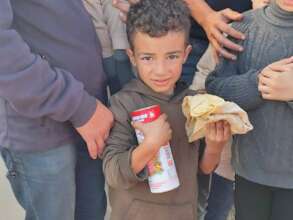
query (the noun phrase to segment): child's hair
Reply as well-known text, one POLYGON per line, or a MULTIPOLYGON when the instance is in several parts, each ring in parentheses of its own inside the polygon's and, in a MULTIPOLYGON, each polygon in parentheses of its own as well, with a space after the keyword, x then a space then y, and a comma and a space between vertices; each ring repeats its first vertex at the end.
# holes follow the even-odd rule
POLYGON ((133 37, 137 31, 148 35, 151 37, 160 37, 165 35, 169 32, 184 32, 186 36, 186 43, 188 42, 190 27, 190 23, 189 10, 186 4, 181 0, 140 0, 139 2, 131 6, 127 18, 127 34, 129 42, 131 47, 133 47, 133 37))

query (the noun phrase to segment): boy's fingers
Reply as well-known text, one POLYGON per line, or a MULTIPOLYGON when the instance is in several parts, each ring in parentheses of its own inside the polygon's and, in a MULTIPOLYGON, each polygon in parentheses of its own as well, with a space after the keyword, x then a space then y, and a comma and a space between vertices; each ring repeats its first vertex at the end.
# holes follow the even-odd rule
POLYGON ((223 139, 224 128, 223 125, 223 121, 218 121, 216 124, 216 134, 217 140, 219 140, 223 139))
POLYGON ((267 85, 270 84, 271 75, 269 74, 260 74, 259 77, 259 84, 267 85))
POLYGON ((258 87, 258 89, 262 94, 263 99, 265 97, 263 96, 270 93, 270 88, 267 86, 263 84, 259 84, 258 87))
POLYGON ((213 139, 216 137, 216 123, 209 123, 207 126, 208 136, 213 139))
POLYGON ((293 63, 293 56, 291 56, 291 57, 280 60, 272 64, 272 66, 274 66, 277 65, 275 66, 280 65, 284 65, 288 64, 293 63))
MULTIPOLYGON (((288 64, 281 64, 277 63, 279 64, 273 64, 268 67, 268 68, 274 72, 283 72, 287 70, 287 65, 290 65, 288 64)), ((272 72, 271 74, 273 74, 272 72)))
POLYGON ((143 123, 139 122, 131 122, 131 124, 134 129, 141 130, 143 126, 143 123))
POLYGON ((166 121, 168 117, 166 117, 168 116, 164 113, 160 115, 159 118, 160 119, 166 121))
POLYGON ((231 135, 231 129, 230 124, 226 121, 224 121, 224 135, 225 139, 228 139, 231 135))

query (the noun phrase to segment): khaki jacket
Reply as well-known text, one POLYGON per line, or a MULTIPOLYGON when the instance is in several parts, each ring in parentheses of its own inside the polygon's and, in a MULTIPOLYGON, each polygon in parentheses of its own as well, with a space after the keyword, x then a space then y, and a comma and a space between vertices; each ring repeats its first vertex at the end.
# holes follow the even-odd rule
POLYGON ((188 143, 185 131, 185 120, 181 108, 182 101, 185 95, 190 95, 190 90, 178 84, 172 97, 155 93, 140 80, 135 79, 126 85, 127 86, 111 98, 111 109, 115 117, 115 123, 107 142, 105 150, 103 154, 103 168, 106 180, 109 186, 109 197, 112 210, 111 216, 111 220, 195 220, 197 215, 196 211, 197 207, 197 180, 198 158, 198 143, 188 143), (137 145, 135 132, 131 125, 131 112, 140 108, 147 107, 155 104, 159 104, 162 112, 166 113, 173 132, 170 143, 180 183, 179 187, 171 191, 158 194, 151 194, 147 180, 147 173, 146 169, 138 175, 134 174, 131 168, 131 154, 137 145))
POLYGON ((112 0, 83 0, 83 2, 92 19, 98 36, 102 46, 103 53, 103 57, 106 58, 112 56, 113 50, 130 48, 127 39, 126 28, 125 24, 121 20, 119 14, 119 10, 112 6, 112 0))

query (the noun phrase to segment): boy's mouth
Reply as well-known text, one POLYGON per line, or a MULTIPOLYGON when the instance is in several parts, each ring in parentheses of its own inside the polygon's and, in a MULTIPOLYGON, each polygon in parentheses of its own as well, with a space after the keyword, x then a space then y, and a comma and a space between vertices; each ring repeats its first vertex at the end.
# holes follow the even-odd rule
POLYGON ((152 80, 156 85, 161 86, 167 85, 170 79, 161 79, 157 80, 152 80))

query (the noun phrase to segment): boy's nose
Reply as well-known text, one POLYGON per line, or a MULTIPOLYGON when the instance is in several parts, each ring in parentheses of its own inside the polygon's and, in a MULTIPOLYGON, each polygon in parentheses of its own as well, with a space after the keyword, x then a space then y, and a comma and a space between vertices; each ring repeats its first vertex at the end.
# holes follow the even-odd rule
POLYGON ((167 69, 166 62, 162 61, 161 62, 157 62, 155 67, 155 71, 157 75, 161 75, 166 74, 167 69))

